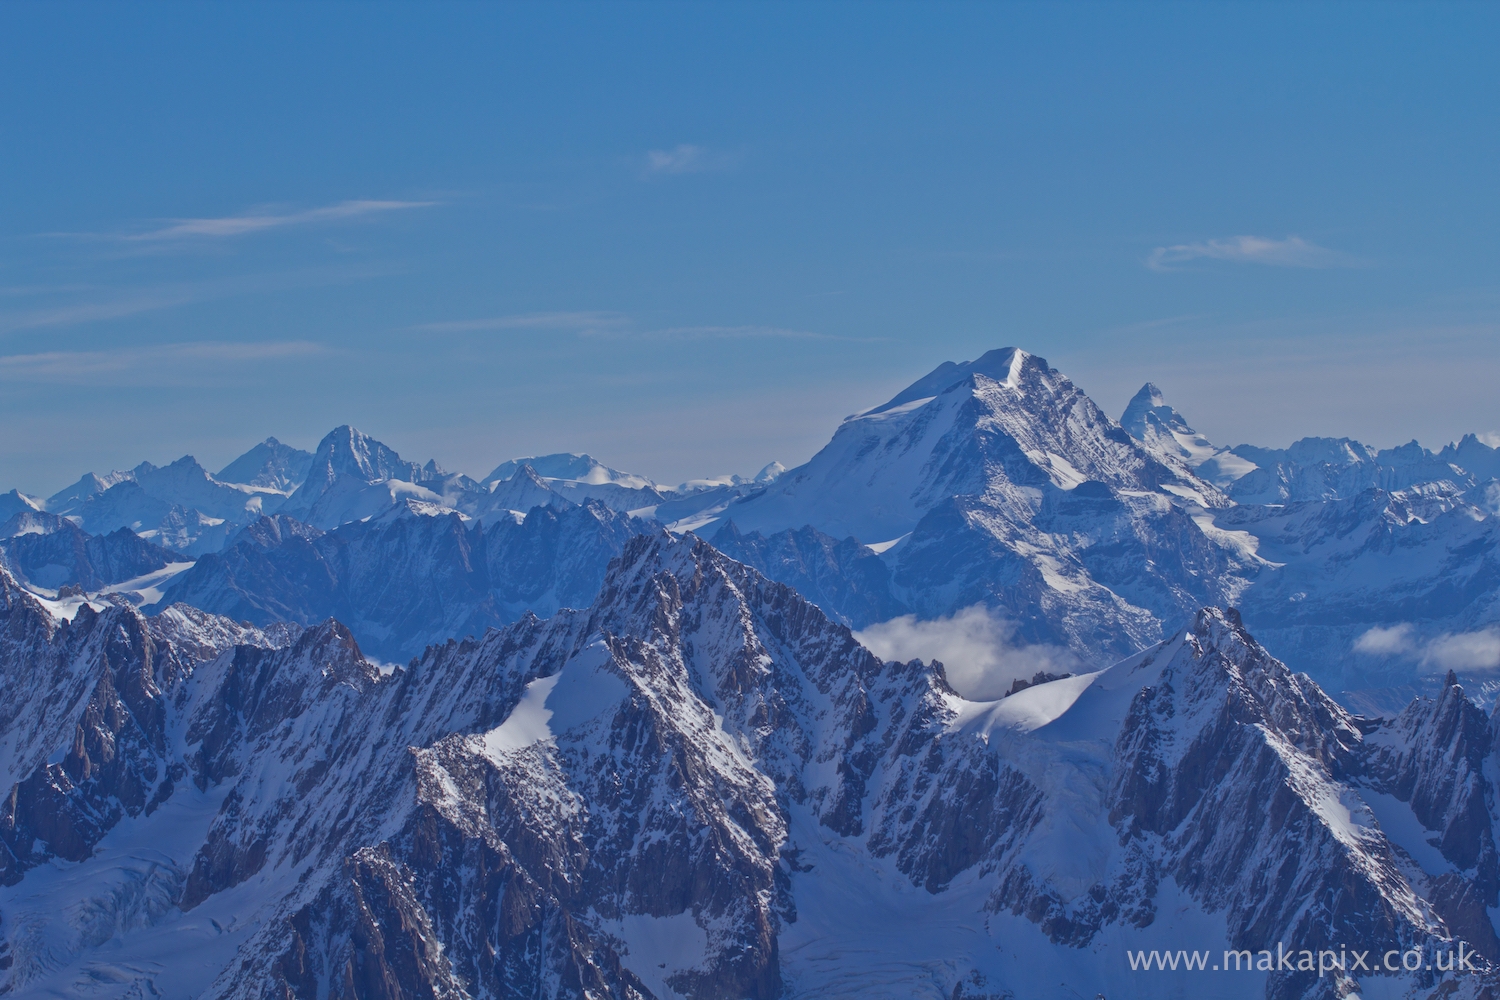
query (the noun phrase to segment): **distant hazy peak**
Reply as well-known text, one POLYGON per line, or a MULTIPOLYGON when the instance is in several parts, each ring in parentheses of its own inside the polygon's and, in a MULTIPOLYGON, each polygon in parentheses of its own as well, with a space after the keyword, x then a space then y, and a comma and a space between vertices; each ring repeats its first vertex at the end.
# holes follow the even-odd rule
POLYGON ((22 513, 41 511, 41 505, 33 498, 21 493, 17 489, 13 489, 7 493, 0 495, 0 522, 22 513))
POLYGON ((52 510, 73 505, 123 482, 133 479, 133 473, 115 470, 102 476, 92 473, 86 473, 72 485, 61 490, 47 498, 45 505, 46 509, 52 510))
POLYGON ((215 474, 214 478, 222 482, 236 483, 288 492, 300 485, 305 478, 314 457, 313 453, 283 444, 273 437, 269 437, 264 441, 256 445, 215 474))
POLYGON ((759 483, 769 483, 780 477, 786 471, 786 467, 778 461, 773 461, 760 470, 754 478, 754 482, 759 483))
POLYGON ((1120 419, 1121 425, 1134 437, 1141 440, 1146 433, 1148 425, 1154 420, 1172 432, 1192 435, 1197 433, 1188 423, 1183 415, 1165 402, 1162 392, 1154 383, 1146 382, 1130 401, 1120 419))
POLYGON ((349 475, 371 482, 393 479, 410 482, 419 481, 422 468, 419 463, 403 461, 396 451, 349 425, 340 425, 323 438, 313 459, 313 468, 321 474, 330 473, 349 475))
POLYGON ((545 479, 572 481, 592 485, 614 484, 633 489, 653 488, 655 484, 648 478, 620 471, 606 466, 587 454, 571 453, 556 453, 547 455, 515 458, 501 463, 482 480, 486 485, 511 479, 520 468, 529 465, 538 477, 545 479))
POLYGON ((1338 466, 1376 461, 1376 453, 1374 449, 1348 437, 1304 437, 1284 449, 1265 448, 1249 445, 1237 445, 1231 450, 1263 467, 1273 467, 1279 463, 1290 462, 1302 465, 1325 463, 1338 466))
POLYGON ((1123 429, 1152 453, 1163 459, 1183 462, 1200 477, 1222 488, 1244 476, 1255 468, 1255 463, 1225 448, 1218 447, 1192 427, 1181 413, 1167 403, 1161 390, 1153 383, 1147 381, 1128 403, 1120 419, 1123 429))

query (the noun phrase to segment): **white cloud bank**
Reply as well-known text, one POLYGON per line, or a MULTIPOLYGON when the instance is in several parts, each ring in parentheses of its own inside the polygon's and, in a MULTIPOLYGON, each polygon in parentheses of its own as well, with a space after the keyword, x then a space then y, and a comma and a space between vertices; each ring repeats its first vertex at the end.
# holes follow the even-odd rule
POLYGON ((906 661, 917 659, 942 661, 951 685, 964 697, 974 700, 993 700, 1004 696, 1018 677, 1029 680, 1039 671, 1054 673, 1077 673, 1081 665, 1067 649, 1048 645, 1019 646, 1013 643, 1015 625, 994 615, 982 605, 969 606, 948 617, 922 622, 913 615, 899 617, 854 633, 855 639, 883 660, 906 661))
POLYGON ((1419 640, 1412 625, 1401 624, 1390 627, 1373 627, 1358 637, 1352 647, 1357 652, 1369 655, 1413 658, 1424 668, 1436 671, 1482 672, 1500 669, 1500 625, 1465 633, 1444 633, 1424 643, 1419 640))
POLYGON ((1242 235, 1229 238, 1154 248, 1147 260, 1147 266, 1159 271, 1173 270, 1175 266, 1202 259, 1313 269, 1356 266, 1360 261, 1348 254, 1322 247, 1294 235, 1280 240, 1260 236, 1242 235))

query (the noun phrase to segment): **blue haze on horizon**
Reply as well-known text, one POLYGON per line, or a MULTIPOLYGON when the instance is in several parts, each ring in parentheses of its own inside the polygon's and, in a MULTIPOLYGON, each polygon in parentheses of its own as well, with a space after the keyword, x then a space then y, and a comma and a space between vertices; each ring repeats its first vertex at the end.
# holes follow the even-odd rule
POLYGON ((48 494, 81 474, 193 454, 214 470, 268 434, 309 449, 333 425, 350 422, 413 458, 480 475, 509 457, 572 449, 664 482, 805 461, 846 414, 882 401, 936 365, 1013 344, 1048 358, 1115 415, 1147 379, 1215 442, 1284 445, 1303 435, 1350 435, 1383 448, 1415 437, 1428 446, 1500 429, 1499 64, 1500 6, 1422 4, 200 4, 11 4, 0 6, 0 427, 0 488, 48 494))

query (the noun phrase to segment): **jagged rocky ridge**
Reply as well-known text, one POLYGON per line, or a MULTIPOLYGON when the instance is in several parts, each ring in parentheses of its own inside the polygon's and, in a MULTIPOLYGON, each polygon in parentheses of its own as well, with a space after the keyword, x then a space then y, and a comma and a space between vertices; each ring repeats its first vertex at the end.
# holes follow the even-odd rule
MULTIPOLYGON (((1450 679, 1437 702, 1419 701, 1391 723, 1356 718, 1263 651, 1232 612, 1202 610, 1180 634, 1099 674, 1036 685, 994 704, 966 702, 949 687, 940 664, 880 662, 809 602, 697 540, 647 534, 629 540, 592 606, 434 647, 409 665, 382 675, 338 622, 256 629, 179 606, 148 619, 127 603, 46 605, 0 574, 0 783, 9 788, 0 817, 0 989, 28 995, 92 989, 100 995, 557 997, 1042 996, 1060 981, 1082 995, 1159 996, 1163 979, 1127 976, 1124 948, 1359 945, 1446 947, 1458 934, 1486 956, 1451 996, 1473 997, 1493 983, 1495 870, 1490 762, 1495 727, 1450 679)), ((1333 997, 1358 984, 1282 973, 1232 980, 1227 996, 1333 997)), ((1421 971, 1404 985, 1437 985, 1421 971)))

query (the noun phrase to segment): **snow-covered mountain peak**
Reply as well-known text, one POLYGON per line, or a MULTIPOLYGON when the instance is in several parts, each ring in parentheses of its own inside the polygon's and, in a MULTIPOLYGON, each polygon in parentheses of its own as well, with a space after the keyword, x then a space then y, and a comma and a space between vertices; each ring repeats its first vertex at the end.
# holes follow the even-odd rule
POLYGON ((1166 403, 1162 391, 1154 384, 1147 381, 1129 402, 1120 420, 1121 425, 1134 436, 1140 439, 1149 426, 1155 424, 1163 425, 1173 430, 1194 433, 1180 413, 1166 403))
POLYGON ((856 415, 862 416, 882 413, 921 400, 932 398, 963 382, 975 374, 981 374, 1003 384, 1013 384, 1019 369, 1031 355, 1019 348, 1008 347, 989 351, 976 360, 957 363, 949 361, 944 362, 885 403, 856 415))
POLYGON ((1227 449, 1215 446, 1211 441, 1191 427, 1185 417, 1165 401, 1163 393, 1155 384, 1147 382, 1129 402, 1120 420, 1122 427, 1152 453, 1169 462, 1180 462, 1215 486, 1224 487, 1253 470, 1256 464, 1227 449))
POLYGON ((394 479, 413 482, 421 480, 421 467, 420 463, 403 461, 394 450, 349 425, 340 425, 321 440, 315 453, 308 481, 316 477, 321 481, 340 474, 357 477, 367 482, 394 479))
POLYGON ((283 444, 274 437, 270 437, 256 445, 213 475, 220 482, 237 483, 289 493, 302 484, 314 457, 312 453, 283 444))
POLYGON ((106 491, 114 486, 133 479, 131 472, 115 470, 102 476, 92 473, 86 473, 75 483, 53 494, 46 499, 45 508, 54 511, 78 504, 92 496, 106 491))
POLYGON ((786 472, 786 468, 780 461, 773 461, 761 469, 755 476, 753 482, 763 484, 773 482, 786 472))
POLYGON ((51 534, 63 529, 66 520, 60 516, 37 510, 22 510, 4 521, 0 526, 0 539, 9 539, 31 534, 51 534))
POLYGON ((1032 511, 1046 490, 1070 490, 1091 479, 1116 490, 1177 496, 1213 507, 1226 501, 1179 462, 1166 462, 1131 439, 1064 375, 1039 357, 1008 347, 961 364, 947 362, 882 405, 846 418, 827 445, 806 464, 781 475, 764 491, 731 505, 722 516, 746 530, 777 531, 810 525, 837 538, 853 536, 866 543, 880 543, 909 533, 930 509, 956 496, 984 497, 986 503, 1015 512, 1032 511))
POLYGON ((544 479, 564 480, 589 485, 615 484, 631 489, 653 488, 655 484, 645 477, 619 471, 604 465, 588 454, 559 453, 550 455, 516 458, 503 462, 482 479, 482 483, 492 488, 495 483, 512 478, 521 467, 530 466, 536 475, 544 479))
POLYGON ((223 482, 212 476, 192 455, 186 455, 166 466, 157 467, 145 461, 131 471, 134 480, 152 495, 171 496, 183 506, 199 506, 196 502, 210 497, 205 513, 212 507, 222 506, 223 498, 233 493, 244 494, 247 499, 261 491, 246 484, 223 482))
POLYGON ((304 481, 281 508, 302 521, 324 528, 365 518, 382 511, 403 498, 411 498, 426 503, 443 504, 442 496, 418 484, 424 479, 420 463, 405 461, 391 448, 348 425, 341 425, 324 437, 315 453, 304 481))
POLYGON ((42 505, 35 499, 15 489, 11 489, 8 493, 0 494, 0 522, 6 521, 18 514, 42 510, 42 505))
POLYGON ((1465 434, 1456 445, 1450 444, 1439 453, 1440 460, 1458 465, 1471 474, 1480 482, 1500 478, 1500 449, 1481 441, 1475 433, 1465 434))

